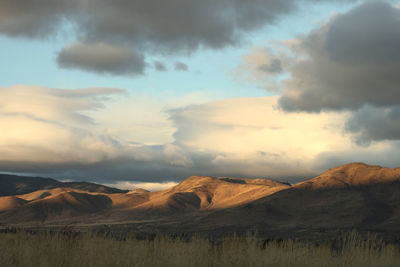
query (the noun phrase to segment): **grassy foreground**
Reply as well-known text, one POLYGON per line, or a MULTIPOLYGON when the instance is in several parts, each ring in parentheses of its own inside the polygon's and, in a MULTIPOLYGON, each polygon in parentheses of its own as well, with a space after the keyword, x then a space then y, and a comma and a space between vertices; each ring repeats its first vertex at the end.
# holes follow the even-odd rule
POLYGON ((141 266, 280 266, 400 266, 400 251, 398 247, 391 245, 385 245, 374 237, 362 239, 355 233, 348 234, 333 250, 331 245, 313 246, 291 241, 263 243, 252 236, 244 237, 231 237, 212 243, 205 239, 196 237, 188 241, 164 237, 156 237, 153 241, 130 238, 121 241, 98 234, 31 234, 24 232, 0 234, 0 266, 141 266))

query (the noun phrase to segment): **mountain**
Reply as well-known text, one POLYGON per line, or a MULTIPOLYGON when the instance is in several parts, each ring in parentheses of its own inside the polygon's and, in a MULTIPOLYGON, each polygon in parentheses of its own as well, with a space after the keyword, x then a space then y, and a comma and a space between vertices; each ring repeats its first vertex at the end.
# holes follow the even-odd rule
POLYGON ((290 185, 267 179, 252 179, 218 178, 203 176, 193 176, 170 189, 153 194, 154 202, 150 204, 154 206, 164 207, 168 206, 173 209, 183 209, 187 208, 195 210, 214 209, 223 209, 248 203, 276 192, 290 187, 290 185))
POLYGON ((398 233, 400 229, 400 169, 390 169, 358 163, 353 163, 331 169, 312 179, 296 184, 290 188, 280 191, 244 205, 235 207, 224 213, 215 213, 198 223, 218 225, 218 222, 224 221, 224 227, 241 228, 255 227, 261 231, 283 232, 304 231, 308 232, 313 231, 322 232, 340 229, 356 229, 368 231, 398 233))
POLYGON ((167 190, 152 193, 150 201, 141 205, 140 208, 157 210, 159 212, 179 212, 189 210, 195 211, 204 210, 219 210, 241 205, 248 203, 279 191, 290 187, 290 185, 266 179, 248 179, 226 178, 216 178, 204 176, 192 176, 179 184, 167 190))
POLYGON ((65 187, 85 190, 91 192, 114 193, 124 193, 128 190, 121 190, 93 183, 83 182, 60 182, 56 180, 50 178, 32 177, 19 176, 15 175, 4 174, 0 174, 0 196, 8 196, 15 195, 24 194, 44 189, 59 188, 65 188, 65 187))
POLYGON ((331 169, 314 178, 313 179, 296 184, 296 188, 326 189, 331 188, 346 188, 362 186, 366 186, 383 183, 386 183, 398 180, 400 177, 400 168, 388 169, 390 168, 384 168, 380 166, 369 165, 362 163, 351 163, 331 169))
POLYGON ((8 197, 4 197, 0 198, 0 212, 10 211, 11 210, 15 210, 24 205, 27 201, 23 199, 13 196, 6 196, 8 197))
MULTIPOLYGON (((58 221, 64 216, 66 220, 70 220, 71 215, 84 215, 82 211, 92 214, 103 212, 100 216, 117 221, 150 217, 169 216, 179 214, 204 210, 213 210, 224 209, 248 203, 289 187, 290 185, 266 179, 217 178, 201 176, 193 176, 169 189, 156 192, 150 192, 146 190, 140 189, 122 193, 116 189, 112 190, 106 187, 85 183, 58 183, 59 187, 55 187, 53 180, 48 184, 40 184, 43 189, 24 194, 16 194, 14 197, 26 202, 20 205, 11 205, 7 208, 3 208, 2 215, 0 209, 0 218, 4 222, 46 221, 50 222, 54 219, 58 221), (100 209, 94 204, 91 210, 87 199, 99 199, 103 197, 100 209), (80 209, 80 205, 84 207, 80 209)), ((6 206, 10 202, 8 197, 0 197, 0 205, 6 206)), ((18 181, 29 178, 19 177, 18 181)), ((83 220, 92 219, 91 215, 83 220)))
POLYGON ((48 178, 32 177, 27 177, 12 175, 4 174, 0 174, 0 196, 8 196, 29 193, 38 190, 48 188, 54 188, 62 185, 62 183, 53 179, 48 178))
POLYGON ((300 236, 318 236, 343 230, 356 229, 384 233, 393 236, 400 231, 400 168, 392 169, 358 163, 352 163, 331 169, 309 180, 293 185, 268 179, 255 179, 220 177, 216 178, 205 176, 192 176, 177 185, 166 190, 155 192, 139 189, 128 192, 88 183, 61 183, 51 179, 42 180, 37 178, 17 177, 8 185, 3 181, 8 192, 18 192, 31 191, 27 193, 17 193, 11 196, 0 197, 0 222, 6 225, 15 224, 49 226, 72 224, 82 227, 98 227, 108 223, 115 229, 119 229, 150 233, 155 231, 176 232, 197 232, 217 234, 246 231, 256 229, 261 235, 300 236), (19 186, 23 180, 24 186, 19 186))

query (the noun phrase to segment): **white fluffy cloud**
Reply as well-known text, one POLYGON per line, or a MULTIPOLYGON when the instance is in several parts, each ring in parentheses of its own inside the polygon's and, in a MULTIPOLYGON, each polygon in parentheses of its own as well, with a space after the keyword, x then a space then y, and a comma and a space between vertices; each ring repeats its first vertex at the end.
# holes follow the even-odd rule
POLYGON ((14 86, 6 88, 0 88, 0 127, 1 131, 0 138, 0 161, 19 162, 38 162, 55 163, 78 162, 95 162, 107 157, 113 157, 116 153, 117 142, 108 136, 104 136, 98 132, 92 119, 84 114, 84 112, 102 107, 102 98, 113 94, 121 93, 123 90, 116 89, 100 88, 82 89, 70 91, 28 86, 14 86))
POLYGON ((172 177, 176 179, 189 175, 189 170, 182 174, 182 169, 192 164, 190 158, 182 148, 172 143, 172 134, 166 115, 160 114, 162 108, 149 105, 144 105, 132 108, 132 101, 125 105, 108 105, 118 99, 119 103, 123 102, 124 98, 113 96, 126 94, 125 90, 108 88, 94 88, 70 90, 21 85, 0 88, 0 171, 21 172, 34 173, 69 179, 82 178, 107 181, 108 180, 129 179, 139 181, 145 177, 157 180, 166 177, 172 177), (152 109, 159 110, 149 116, 148 111, 152 109), (163 126, 167 133, 157 133, 163 126), (141 121, 148 125, 140 125, 141 121))
POLYGON ((177 128, 175 135, 176 141, 182 146, 199 153, 206 152, 215 156, 210 163, 218 172, 222 169, 244 175, 261 176, 267 175, 278 176, 292 176, 296 174, 305 175, 315 172, 313 165, 316 158, 322 152, 352 147, 349 137, 343 134, 343 123, 347 117, 348 113, 334 113, 310 114, 304 113, 288 114, 279 109, 277 103, 277 97, 259 97, 257 98, 246 98, 230 99, 203 105, 197 105, 173 111, 172 118, 177 128))
POLYGON ((168 182, 158 183, 154 182, 154 183, 133 182, 131 182, 125 181, 123 182, 119 182, 112 184, 107 184, 107 186, 109 186, 127 190, 144 189, 150 191, 158 191, 168 189, 178 184, 175 182, 168 182))
POLYGON ((208 172, 217 175, 231 174, 237 176, 263 176, 287 178, 292 181, 297 181, 305 177, 313 175, 332 167, 350 162, 360 161, 394 167, 400 163, 397 159, 399 155, 397 142, 389 141, 374 143, 369 146, 360 146, 352 140, 356 137, 346 130, 348 120, 352 113, 335 111, 316 113, 299 112, 295 113, 288 113, 279 108, 278 96, 271 97, 241 98, 223 100, 203 105, 193 105, 185 108, 172 111, 171 118, 174 122, 177 129, 175 135, 176 143, 194 155, 211 155, 208 157, 198 158, 193 165, 207 168, 208 172), (387 158, 383 155, 392 155, 387 158))
POLYGON ((363 147, 352 142, 354 135, 345 131, 350 112, 287 113, 278 108, 278 96, 270 97, 237 98, 186 106, 174 109, 163 115, 163 107, 147 105, 134 107, 129 100, 112 96, 125 92, 119 89, 100 88, 65 90, 28 86, 15 86, 0 89, 0 171, 25 172, 67 179, 88 179, 99 182, 133 187, 140 183, 149 183, 146 188, 154 187, 163 188, 160 183, 167 181, 179 181, 191 175, 234 176, 250 176, 283 178, 293 181, 316 174, 326 168, 350 161, 363 161, 391 166, 396 165, 395 157, 398 153, 396 142, 382 142, 363 147), (134 127, 140 117, 147 118, 154 128, 134 127), (155 110, 151 116, 143 117, 149 108, 155 110), (154 135, 140 133, 145 128, 154 135), (167 132, 159 131, 164 127, 167 132), (127 105, 121 105, 126 100, 127 105))

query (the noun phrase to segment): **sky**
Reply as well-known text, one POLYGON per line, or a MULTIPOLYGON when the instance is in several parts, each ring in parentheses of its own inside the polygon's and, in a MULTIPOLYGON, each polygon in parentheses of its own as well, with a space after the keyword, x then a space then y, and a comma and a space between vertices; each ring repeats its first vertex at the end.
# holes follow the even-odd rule
POLYGON ((0 172, 51 177, 62 180, 84 180, 129 189, 139 187, 155 190, 166 188, 192 175, 271 178, 294 183, 314 176, 329 168, 351 162, 362 162, 390 167, 400 167, 400 1, 334 0, 115 0, 1 0, 0 8, 0 172))

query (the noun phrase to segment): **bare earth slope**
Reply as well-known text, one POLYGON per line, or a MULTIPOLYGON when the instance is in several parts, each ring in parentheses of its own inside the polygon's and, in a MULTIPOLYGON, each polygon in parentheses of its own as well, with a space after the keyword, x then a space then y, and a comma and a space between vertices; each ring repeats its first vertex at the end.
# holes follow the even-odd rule
POLYGON ((305 231, 315 230, 322 231, 336 229, 362 229, 374 231, 383 231, 400 232, 400 169, 390 169, 358 163, 354 163, 331 169, 312 179, 295 185, 289 188, 255 201, 243 206, 235 207, 222 214, 213 214, 200 223, 209 224, 224 221, 224 227, 248 227, 252 226, 262 231, 288 231, 292 229, 301 229, 305 231))
POLYGON ((20 198, 13 196, 7 196, 5 197, 1 197, 0 200, 0 212, 10 211, 11 210, 15 210, 19 208, 24 205, 27 201, 24 200, 20 198))
POLYGON ((358 163, 353 163, 331 169, 312 179, 292 186, 267 179, 216 178, 203 176, 193 176, 170 189, 154 192, 139 189, 124 193, 120 192, 110 193, 104 190, 90 191, 88 187, 74 187, 48 188, 13 196, 0 197, 0 222, 4 224, 45 225, 63 225, 71 223, 78 225, 94 226, 106 224, 143 232, 165 231, 170 232, 200 232, 221 233, 245 231, 253 228, 266 235, 273 233, 286 234, 296 232, 322 232, 340 229, 356 229, 381 232, 400 233, 400 168, 390 169, 358 163))
POLYGON ((85 216, 103 211, 110 208, 112 203, 110 198, 103 194, 92 194, 79 190, 68 188, 55 188, 57 189, 42 190, 18 196, 19 197, 11 196, 0 197, 0 212, 3 223, 14 222, 14 223, 29 222, 41 222, 48 221, 73 219, 74 216, 85 216))
MULTIPOLYGON (((101 221, 103 217, 108 221, 112 220, 117 221, 150 217, 168 216, 190 212, 223 209, 245 204, 290 187, 290 185, 265 179, 247 179, 219 178, 192 176, 178 185, 166 190, 155 192, 151 192, 141 189, 134 190, 127 193, 105 193, 101 190, 94 192, 73 188, 62 187, 38 190, 30 193, 15 196, 15 198, 25 202, 20 205, 14 203, 7 197, 0 197, 0 203, 4 207, 0 211, 0 218, 4 222, 25 222, 32 221, 49 222, 62 220, 64 215, 65 222, 71 219, 71 215, 84 215, 83 211, 89 214, 99 214, 94 220, 101 221), (96 206, 95 199, 104 202, 96 206), (88 201, 94 205, 88 205, 88 201)), ((94 217, 79 218, 85 221, 94 217)))
POLYGON ((386 183, 398 180, 400 177, 400 168, 396 168, 392 169, 369 165, 362 163, 351 163, 331 169, 314 178, 313 179, 296 184, 296 188, 324 189, 333 188, 345 188, 360 186, 369 186, 382 183, 386 183))
POLYGON ((258 183, 244 179, 220 178, 216 178, 204 176, 192 176, 179 184, 169 189, 162 191, 149 193, 149 201, 143 203, 136 208, 143 210, 155 210, 158 212, 175 212, 191 210, 199 210, 222 209, 240 205, 251 202, 286 188, 290 187, 289 185, 265 179, 257 179, 258 183))

